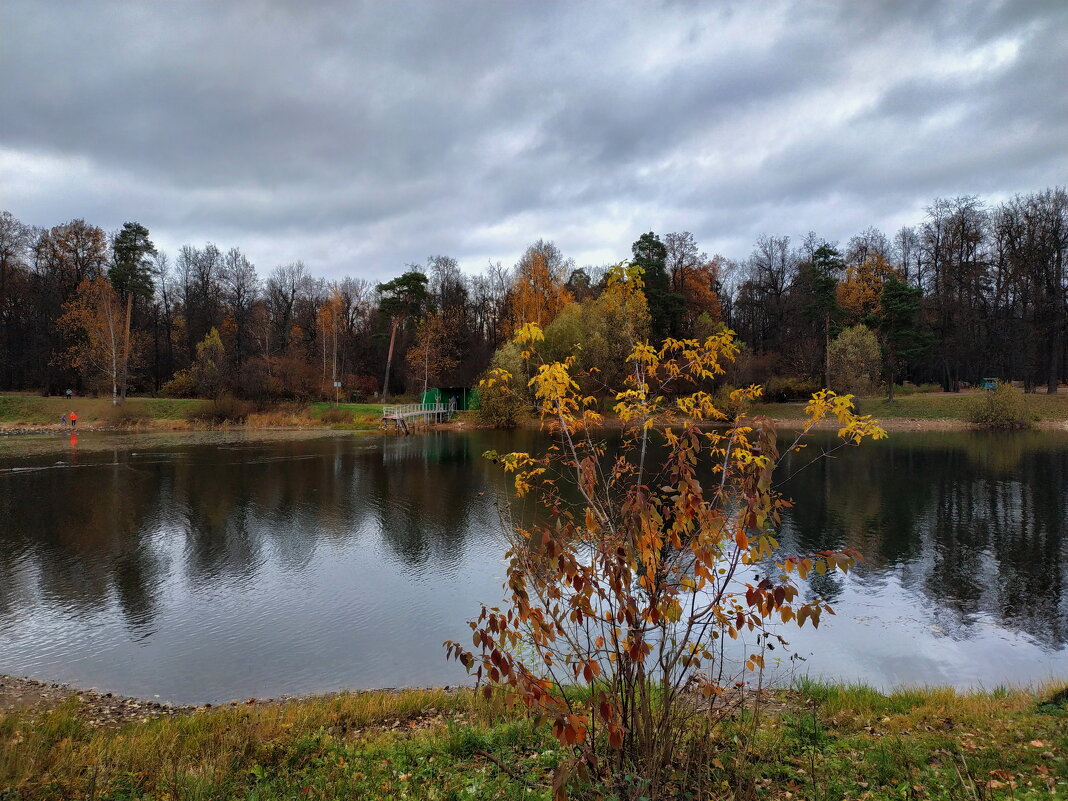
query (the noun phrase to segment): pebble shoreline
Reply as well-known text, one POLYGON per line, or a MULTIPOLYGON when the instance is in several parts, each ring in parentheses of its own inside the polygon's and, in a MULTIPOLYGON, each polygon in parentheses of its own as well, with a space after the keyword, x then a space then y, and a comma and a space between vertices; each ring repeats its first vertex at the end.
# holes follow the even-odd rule
POLYGON ((339 695, 381 692, 386 693, 398 693, 406 689, 440 689, 446 692, 457 692, 463 688, 448 685, 440 688, 388 688, 357 690, 345 690, 308 696, 283 696, 276 698, 252 698, 216 704, 208 703, 200 705, 178 705, 117 695, 111 692, 99 692, 94 688, 82 689, 66 684, 34 680, 30 678, 0 674, 0 715, 9 712, 40 713, 56 707, 73 697, 79 704, 79 715, 92 726, 100 728, 114 728, 133 722, 146 722, 155 718, 188 714, 215 708, 270 705, 298 701, 303 698, 328 697, 339 695))

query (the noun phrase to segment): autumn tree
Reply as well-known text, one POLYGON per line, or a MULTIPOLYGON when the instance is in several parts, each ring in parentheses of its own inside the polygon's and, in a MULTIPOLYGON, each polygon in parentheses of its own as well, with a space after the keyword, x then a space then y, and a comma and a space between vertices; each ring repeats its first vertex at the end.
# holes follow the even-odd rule
POLYGON ((866 256, 860 263, 846 268, 844 278, 838 285, 836 291, 837 304, 851 323, 859 323, 877 310, 884 282, 895 274, 893 269, 881 255, 874 253, 866 256))
MULTIPOLYGON (((448 654, 462 662, 490 694, 498 687, 508 699, 547 721, 567 756, 555 769, 555 798, 566 799, 568 783, 583 779, 622 799, 669 797, 669 787, 708 796, 704 768, 711 760, 711 734, 734 682, 765 667, 763 647, 742 651, 742 674, 734 674, 721 659, 727 643, 750 631, 761 644, 786 642, 768 629, 775 623, 817 624, 830 607, 821 597, 803 598, 792 577, 852 568, 860 555, 846 548, 809 555, 780 553, 776 536, 787 501, 772 486, 780 449, 771 420, 746 416, 747 404, 761 395, 758 386, 735 391, 731 401, 743 411, 729 418, 705 391, 691 389, 719 375, 738 350, 732 331, 722 331, 703 340, 632 341, 613 409, 625 427, 621 444, 613 449, 602 438, 596 399, 581 392, 573 355, 561 361, 541 361, 542 330, 532 323, 518 330, 514 343, 530 366, 538 409, 554 443, 543 453, 486 454, 514 478, 516 496, 529 500, 506 511, 509 542, 505 605, 483 608, 471 625, 474 651, 457 642, 446 642, 448 654)), ((806 425, 789 450, 823 417, 837 418, 842 445, 886 436, 874 421, 851 411, 851 399, 823 390, 809 400, 806 425)), ((625 290, 641 292, 637 271, 620 282, 625 290)), ((493 371, 486 382, 511 381, 507 371, 493 371)))
POLYGON ((112 406, 119 404, 119 385, 123 347, 123 320, 122 305, 116 292, 106 277, 100 275, 95 278, 82 280, 72 300, 64 305, 64 315, 57 320, 59 327, 69 333, 72 343, 65 355, 67 362, 92 384, 103 381, 111 385, 112 406))
POLYGON ((406 358, 408 363, 410 375, 421 377, 423 393, 426 393, 430 385, 439 383, 460 365, 460 360, 457 346, 461 337, 460 325, 456 309, 448 309, 441 311, 434 311, 424 317, 418 325, 415 341, 408 351, 406 358))
POLYGON ((213 327, 196 347, 196 355, 191 371, 198 392, 201 396, 215 398, 221 396, 227 385, 227 361, 225 349, 218 330, 213 327))
POLYGON ((539 240, 529 246, 515 268, 509 303, 509 316, 513 326, 517 327, 527 321, 533 321, 542 326, 547 326, 565 305, 573 300, 571 293, 564 286, 573 263, 564 258, 558 247, 550 241, 539 240))
POLYGON ((327 386, 334 387, 335 399, 337 395, 335 384, 338 380, 338 336, 344 308, 344 300, 339 289, 335 286, 331 290, 329 297, 320 305, 317 314, 317 328, 322 356, 322 377, 320 393, 322 397, 328 397, 327 386))

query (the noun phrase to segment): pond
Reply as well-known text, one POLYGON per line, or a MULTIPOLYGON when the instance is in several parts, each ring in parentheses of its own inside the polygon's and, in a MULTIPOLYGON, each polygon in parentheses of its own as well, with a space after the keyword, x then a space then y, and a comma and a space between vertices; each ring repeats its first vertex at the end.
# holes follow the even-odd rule
MULTIPOLYGON (((486 450, 537 449, 539 432, 439 432, 403 438, 276 432, 170 436, 81 434, 77 443, 54 435, 12 438, 0 443, 0 671, 179 703, 200 703, 356 688, 443 685, 466 681, 462 668, 444 660, 443 639, 468 639, 466 621, 485 602, 500 600, 504 546, 496 503, 508 485, 480 455, 486 450)), ((791 553, 850 544, 867 556, 863 568, 846 577, 812 576, 804 591, 829 598, 838 615, 824 618, 820 630, 783 630, 791 645, 774 666, 782 682, 797 674, 857 680, 884 687, 906 684, 1016 685, 1068 674, 1068 433, 1045 431, 1024 434, 894 433, 888 441, 848 450, 797 472, 784 487, 797 504, 784 521, 781 542, 791 553)), ((791 474, 812 452, 789 457, 782 474, 791 474)))

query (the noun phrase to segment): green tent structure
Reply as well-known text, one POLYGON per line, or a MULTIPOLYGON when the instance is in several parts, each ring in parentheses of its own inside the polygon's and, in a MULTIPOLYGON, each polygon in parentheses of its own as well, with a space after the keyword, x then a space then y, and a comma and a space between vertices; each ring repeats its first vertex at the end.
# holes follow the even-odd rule
POLYGON ((421 395, 421 404, 435 404, 440 403, 448 405, 455 400, 455 409, 458 411, 479 410, 479 393, 477 388, 465 387, 443 387, 429 389, 421 395))

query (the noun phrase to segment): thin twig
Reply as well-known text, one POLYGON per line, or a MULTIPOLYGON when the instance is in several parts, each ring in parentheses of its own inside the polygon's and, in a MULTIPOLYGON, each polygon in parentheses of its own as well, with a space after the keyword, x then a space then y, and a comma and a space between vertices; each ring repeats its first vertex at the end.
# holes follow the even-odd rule
POLYGON ((503 771, 517 781, 529 787, 535 787, 536 785, 525 778, 518 774, 494 755, 481 749, 477 749, 473 753, 486 759, 492 762, 503 771))

